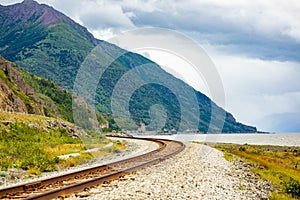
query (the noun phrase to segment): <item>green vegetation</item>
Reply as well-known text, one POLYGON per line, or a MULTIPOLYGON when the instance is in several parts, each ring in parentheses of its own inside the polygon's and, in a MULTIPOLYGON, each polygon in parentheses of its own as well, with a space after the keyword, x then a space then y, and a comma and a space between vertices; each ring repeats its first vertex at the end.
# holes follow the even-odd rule
POLYGON ((288 194, 292 194, 293 197, 300 197, 300 185, 299 181, 292 178, 291 177, 289 181, 285 181, 283 185, 283 186, 285 190, 288 194))
POLYGON ((45 102, 44 111, 46 116, 52 117, 56 117, 57 113, 53 113, 53 109, 49 109, 51 106, 51 102, 55 102, 54 103, 57 108, 58 114, 61 118, 66 120, 70 122, 73 122, 72 110, 72 94, 69 92, 57 86, 54 82, 49 79, 44 79, 37 76, 29 73, 22 70, 21 74, 25 81, 39 94, 39 98, 43 100, 45 102))
POLYGON ((216 144, 214 147, 224 152, 225 158, 231 160, 233 159, 233 155, 238 156, 242 158, 251 163, 258 164, 258 167, 253 168, 252 171, 258 174, 263 178, 271 181, 275 188, 270 199, 289 199, 300 198, 300 170, 299 166, 300 160, 300 147, 273 146, 267 145, 253 145, 223 144, 216 144))
POLYGON ((23 24, 22 22, 18 23, 13 23, 8 26, 2 24, 0 31, 1 36, 0 39, 0 54, 7 59, 15 62, 26 70, 44 78, 51 78, 51 79, 65 88, 72 89, 73 84, 78 68, 90 50, 94 47, 93 43, 84 37, 82 31, 75 26, 79 26, 73 22, 68 25, 64 23, 60 22, 54 26, 50 27, 45 26, 40 22, 32 21, 29 23, 23 24))
POLYGON ((3 128, 1 126, 0 139, 0 160, 1 158, 0 169, 2 170, 6 170, 9 168, 20 168, 26 170, 30 169, 35 168, 42 172, 45 171, 52 171, 56 170, 56 166, 59 162, 58 158, 49 154, 45 151, 45 147, 52 147, 54 148, 62 144, 77 144, 82 142, 78 139, 74 139, 69 136, 64 129, 52 130, 48 132, 42 130, 35 127, 31 127, 23 123, 13 123, 8 126, 3 128))
POLYGON ((119 141, 114 142, 113 145, 106 148, 101 148, 112 142, 103 135, 92 131, 88 131, 89 137, 73 138, 67 130, 69 128, 63 128, 63 127, 73 125, 61 120, 56 122, 60 124, 62 123, 65 125, 62 127, 55 126, 50 128, 47 121, 53 122, 58 119, 40 116, 2 113, 0 113, 0 170, 7 170, 13 168, 19 168, 27 171, 27 176, 39 175, 43 172, 52 171, 71 167, 83 164, 99 156, 110 155, 126 148, 126 143, 119 141), (79 156, 72 156, 65 159, 60 158, 58 156, 72 154, 74 153, 79 153, 79 156), (85 150, 92 148, 99 148, 100 150, 90 153, 85 150))

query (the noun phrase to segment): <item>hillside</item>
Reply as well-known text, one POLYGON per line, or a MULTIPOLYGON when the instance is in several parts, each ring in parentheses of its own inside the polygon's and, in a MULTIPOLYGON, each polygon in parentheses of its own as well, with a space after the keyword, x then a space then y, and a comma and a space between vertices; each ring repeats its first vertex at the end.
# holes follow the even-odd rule
MULTIPOLYGON (((33 114, 44 115, 45 113, 44 106, 47 104, 39 98, 37 93, 35 92, 33 88, 28 85, 24 80, 19 71, 16 65, 7 61, 0 56, 0 111, 9 112, 16 112, 33 114)), ((56 112, 54 108, 51 112, 56 112)))
MULTIPOLYGON (((109 57, 113 57, 122 51, 122 56, 118 57, 114 62, 109 65, 98 85, 95 100, 95 106, 98 112, 106 116, 112 128, 118 129, 115 123, 112 115, 111 100, 114 88, 123 75, 133 69, 146 64, 151 64, 152 68, 150 71, 139 72, 139 76, 149 75, 153 75, 153 71, 157 77, 169 80, 174 87, 189 89, 195 92, 197 99, 200 116, 196 116, 192 113, 187 113, 188 118, 184 122, 183 130, 187 129, 192 121, 199 120, 198 130, 202 132, 206 132, 213 117, 217 123, 223 119, 219 113, 226 113, 224 126, 222 130, 215 124, 212 124, 210 132, 256 132, 256 128, 236 122, 233 116, 217 106, 206 96, 201 93, 196 91, 182 81, 163 71, 159 66, 143 56, 126 51, 104 41, 97 40, 84 28, 53 8, 43 4, 39 4, 32 0, 25 0, 24 2, 9 6, 0 6, 0 53, 3 57, 16 63, 22 68, 39 76, 52 80, 62 87, 69 90, 73 90, 73 85, 78 71, 85 58, 96 45, 102 49, 102 53, 99 57, 105 59, 93 67, 94 71, 89 71, 90 75, 98 71, 94 68, 104 68, 104 60, 109 57), (217 114, 212 116, 212 107, 216 108, 217 114)), ((135 91, 131 98, 129 107, 131 116, 138 126, 141 122, 149 125, 150 121, 149 109, 152 105, 159 104, 163 105, 167 113, 165 128, 170 129, 174 128, 179 130, 180 118, 181 114, 180 105, 174 94, 167 88, 157 84, 147 84, 135 91)), ((183 104, 187 107, 191 107, 188 100, 184 100, 183 104)), ((94 99, 89 99, 86 94, 85 100, 90 103, 94 102, 94 99)))
POLYGON ((84 28, 57 11, 46 5, 41 5, 31 0, 27 0, 22 3, 11 6, 0 6, 0 32, 1 36, 0 43, 0 54, 7 59, 16 63, 26 70, 45 78, 50 78, 64 87, 70 89, 76 73, 73 68, 78 68, 87 54, 95 45, 98 41, 84 28))
MULTIPOLYGON (((0 112, 32 114, 50 117, 60 118, 73 123, 72 102, 72 93, 56 85, 53 81, 42 78, 27 72, 23 70, 13 63, 6 60, 0 56, 0 112)), ((88 117, 89 108, 87 105, 88 110, 81 110, 81 117, 86 118, 88 117)), ((103 124, 107 124, 101 115, 97 113, 98 121, 103 124)), ((85 124, 83 128, 91 129, 93 121, 89 120, 91 124, 85 124)))

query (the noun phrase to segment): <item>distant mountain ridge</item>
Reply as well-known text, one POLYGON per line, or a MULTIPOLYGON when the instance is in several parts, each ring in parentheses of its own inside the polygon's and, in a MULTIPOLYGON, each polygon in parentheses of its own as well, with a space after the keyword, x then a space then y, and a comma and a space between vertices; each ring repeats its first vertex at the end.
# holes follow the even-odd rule
MULTIPOLYGON (((8 6, 0 6, 0 54, 5 58, 16 63, 25 70, 42 77, 51 79, 61 86, 71 91, 79 68, 86 57, 96 45, 99 45, 106 54, 112 54, 122 51, 123 55, 115 60, 106 70, 104 78, 100 80, 95 98, 96 102, 96 108, 100 113, 109 117, 110 126, 115 129, 118 129, 113 119, 110 100, 115 86, 122 76, 122 75, 138 66, 146 64, 152 64, 156 70, 172 81, 174 85, 190 87, 182 81, 165 72, 156 64, 150 60, 140 55, 126 51, 112 44, 96 39, 85 28, 51 7, 43 4, 39 4, 32 0, 26 0, 21 3, 8 6)), ((179 103, 169 89, 157 85, 149 84, 136 91, 132 97, 129 107, 133 118, 137 124, 141 123, 150 124, 149 108, 155 104, 161 104, 167 109, 167 119, 165 128, 171 129, 179 127, 181 113, 179 103)), ((215 105, 220 112, 225 112, 223 109, 218 107, 207 97, 203 94, 195 91, 199 104, 200 119, 198 130, 202 132, 207 132, 211 119, 211 107, 215 105)), ((257 128, 238 123, 230 113, 226 112, 224 126, 222 130, 217 127, 211 131, 218 132, 256 132, 257 128)), ((191 112, 190 121, 195 120, 198 116, 193 116, 191 112)), ((221 120, 221 116, 215 116, 216 120, 221 120)), ((98 67, 103 67, 100 62, 98 67)), ((186 128, 189 125, 187 121, 186 128)))

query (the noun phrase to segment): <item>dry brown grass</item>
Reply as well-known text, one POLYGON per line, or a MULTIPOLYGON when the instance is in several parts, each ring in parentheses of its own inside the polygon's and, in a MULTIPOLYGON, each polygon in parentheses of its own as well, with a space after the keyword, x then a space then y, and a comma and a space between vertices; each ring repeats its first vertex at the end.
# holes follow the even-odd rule
POLYGON ((84 145, 85 144, 78 143, 76 144, 62 144, 54 146, 55 147, 49 146, 45 147, 44 150, 52 156, 54 157, 57 156, 68 154, 74 153, 78 153, 83 151, 85 150, 84 145))
POLYGON ((243 144, 245 145, 231 144, 216 144, 214 147, 224 152, 228 160, 232 159, 232 154, 240 157, 246 159, 246 161, 254 163, 259 165, 261 167, 254 168, 252 172, 259 174, 263 178, 271 181, 275 188, 270 199, 295 199, 291 195, 284 192, 284 184, 291 178, 300 181, 300 166, 298 166, 300 163, 300 147, 273 146, 267 145, 251 145, 243 144))

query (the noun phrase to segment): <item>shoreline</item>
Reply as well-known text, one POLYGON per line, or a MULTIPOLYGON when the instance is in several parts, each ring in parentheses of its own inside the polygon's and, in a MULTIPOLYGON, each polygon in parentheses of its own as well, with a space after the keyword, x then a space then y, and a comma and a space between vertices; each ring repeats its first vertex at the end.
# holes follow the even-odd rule
POLYGON ((167 139, 178 140, 184 142, 193 141, 198 142, 221 143, 245 144, 259 145, 263 145, 286 146, 300 146, 300 133, 281 133, 263 134, 259 133, 251 134, 253 133, 247 134, 248 133, 238 134, 183 134, 179 134, 169 135, 133 135, 139 137, 149 137, 167 139))

